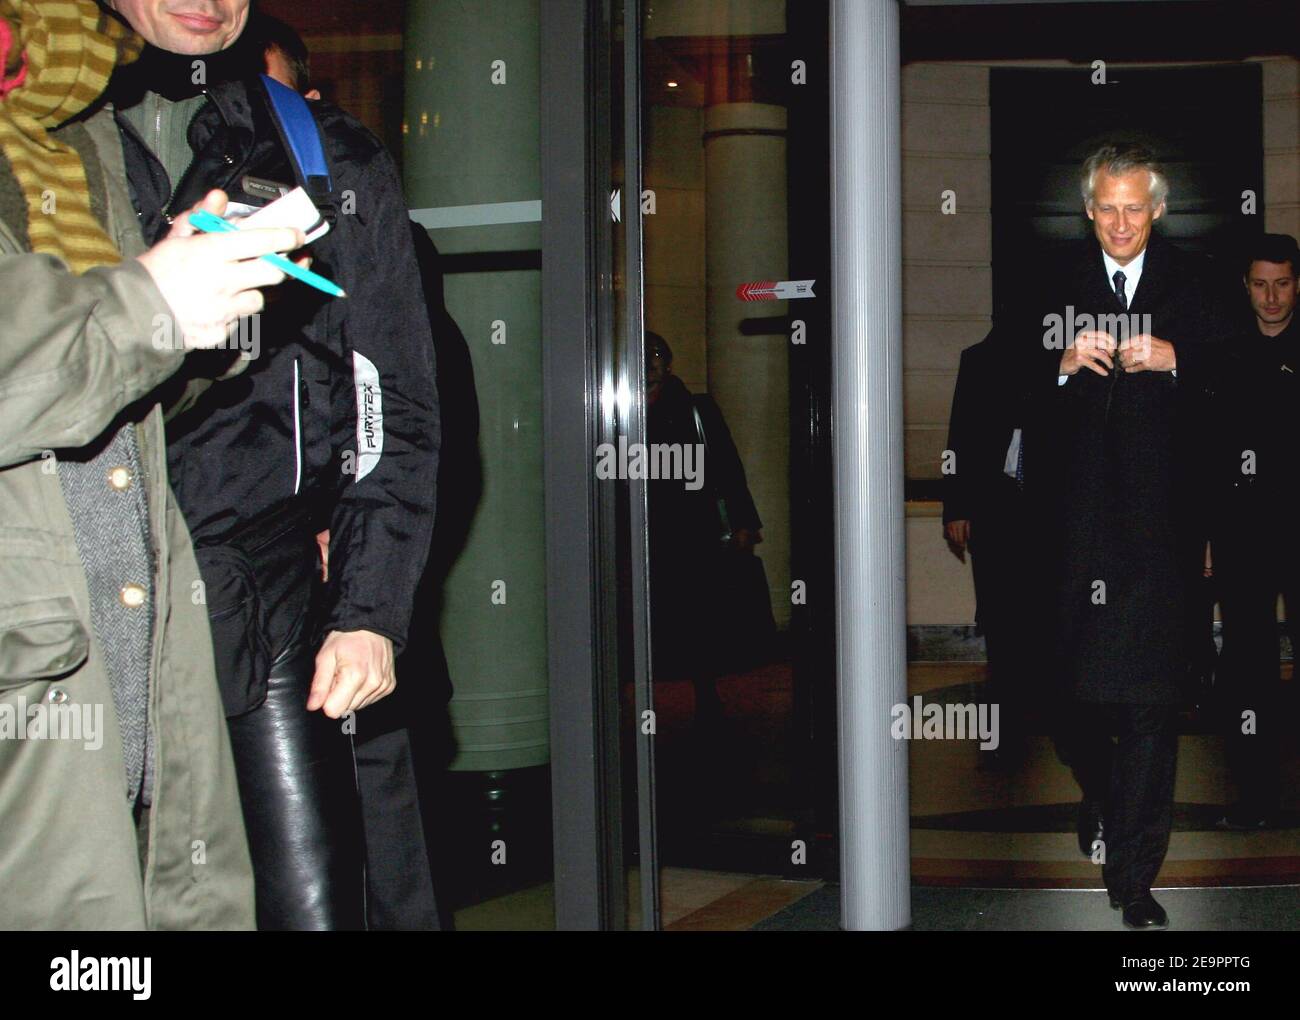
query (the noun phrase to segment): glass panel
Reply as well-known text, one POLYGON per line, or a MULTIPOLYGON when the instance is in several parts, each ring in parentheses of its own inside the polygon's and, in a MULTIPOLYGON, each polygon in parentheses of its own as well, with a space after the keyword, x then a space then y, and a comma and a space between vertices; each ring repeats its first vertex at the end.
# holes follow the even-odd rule
POLYGON ((664 928, 749 927, 817 889, 833 854, 822 852, 833 833, 833 772, 833 663, 830 474, 822 424, 827 398, 829 335, 825 297, 828 251, 827 96, 823 85, 826 75, 825 8, 768 2, 648 0, 642 11, 644 301, 651 625, 662 921, 664 928))

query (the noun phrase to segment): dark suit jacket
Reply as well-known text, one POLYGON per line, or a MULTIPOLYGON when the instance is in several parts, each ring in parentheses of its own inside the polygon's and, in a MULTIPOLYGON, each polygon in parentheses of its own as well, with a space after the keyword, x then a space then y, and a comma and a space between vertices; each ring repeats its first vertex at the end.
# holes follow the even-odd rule
POLYGON ((1186 601, 1192 581, 1198 576, 1207 524, 1206 460, 1200 426, 1206 419, 1205 402, 1232 327, 1222 295, 1208 265, 1152 234, 1139 287, 1130 300, 1129 314, 1151 318, 1134 322, 1133 334, 1146 331, 1175 345, 1178 373, 1113 371, 1104 379, 1085 368, 1058 387, 1060 350, 1044 347, 1045 315, 1075 316, 1074 337, 1079 315, 1123 314, 1104 269, 1100 247, 1092 238, 1046 291, 1035 322, 1023 324, 1026 343, 1038 349, 1027 357, 1038 414, 1026 450, 1026 477, 1034 480, 1044 519, 1060 523, 1054 528, 1059 665, 1074 694, 1083 700, 1106 703, 1176 704, 1178 683, 1187 663, 1186 601))
POLYGON ((942 476, 943 520, 945 524, 955 520, 976 521, 998 503, 990 489, 1002 483, 1007 452, 1015 428, 1023 426, 1022 396, 1016 383, 1015 367, 1004 339, 994 329, 980 342, 962 351, 954 392, 946 448, 954 454, 953 471, 942 476))
MULTIPOLYGON (((1230 358, 1214 389, 1212 426, 1215 440, 1211 447, 1217 461, 1215 478, 1222 507, 1231 519, 1243 511, 1264 513, 1258 524, 1268 528, 1294 516, 1300 484, 1300 333, 1300 318, 1294 319, 1276 338, 1262 335, 1251 315, 1231 344, 1230 358), (1247 465, 1243 458, 1248 451, 1254 463, 1247 465), (1243 466, 1253 467, 1253 472, 1243 471, 1243 466)), ((1240 526, 1235 520, 1226 527, 1240 526)))

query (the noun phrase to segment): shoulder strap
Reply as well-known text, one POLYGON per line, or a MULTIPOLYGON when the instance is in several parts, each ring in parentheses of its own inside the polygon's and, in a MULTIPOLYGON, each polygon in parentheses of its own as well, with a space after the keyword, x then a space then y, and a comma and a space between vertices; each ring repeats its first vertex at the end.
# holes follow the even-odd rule
POLYGON ((263 74, 261 79, 267 92, 271 108, 291 155, 300 182, 313 199, 324 199, 333 189, 318 127, 306 100, 292 89, 263 74))

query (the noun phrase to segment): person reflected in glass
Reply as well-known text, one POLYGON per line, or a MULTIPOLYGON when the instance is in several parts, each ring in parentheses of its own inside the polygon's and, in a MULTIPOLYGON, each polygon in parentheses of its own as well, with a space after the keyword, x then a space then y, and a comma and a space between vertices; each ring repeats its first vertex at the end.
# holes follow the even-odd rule
POLYGON ((720 676, 755 664, 773 627, 770 600, 761 560, 754 555, 754 547, 763 541, 762 526, 735 443, 718 406, 707 394, 692 394, 672 370, 673 352, 661 335, 646 332, 647 436, 651 454, 661 464, 682 467, 667 477, 652 477, 648 487, 653 668, 657 679, 691 679, 696 694, 696 724, 707 728, 720 722, 724 711, 716 683, 720 676))

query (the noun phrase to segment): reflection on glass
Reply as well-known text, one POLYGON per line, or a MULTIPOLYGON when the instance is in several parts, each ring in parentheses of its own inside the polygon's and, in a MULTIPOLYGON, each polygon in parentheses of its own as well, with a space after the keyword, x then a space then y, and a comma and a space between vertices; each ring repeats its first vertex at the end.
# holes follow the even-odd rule
POLYGON ((765 916, 777 876, 814 878, 799 850, 812 806, 803 770, 807 736, 796 724, 794 629, 798 604, 793 567, 792 476, 808 469, 807 450, 791 433, 792 407, 805 407, 808 395, 792 382, 795 301, 742 301, 741 284, 803 278, 803 266, 791 266, 793 221, 787 195, 791 161, 787 125, 791 100, 785 3, 657 2, 643 11, 643 193, 646 403, 652 655, 655 706, 658 839, 664 927, 748 926, 765 916))

